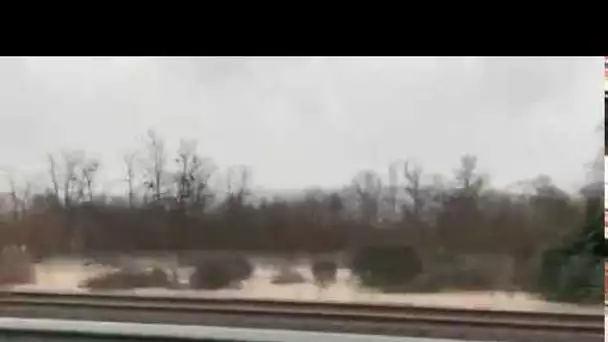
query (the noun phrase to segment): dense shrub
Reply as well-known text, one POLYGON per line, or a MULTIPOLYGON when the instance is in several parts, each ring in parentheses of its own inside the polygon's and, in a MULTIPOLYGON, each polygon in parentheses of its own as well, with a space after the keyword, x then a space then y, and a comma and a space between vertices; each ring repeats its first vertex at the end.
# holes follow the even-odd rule
POLYGON ((338 266, 336 262, 332 260, 317 260, 312 263, 311 269, 315 282, 321 287, 325 287, 331 284, 336 282, 338 266))
POLYGON ((573 302, 595 302, 599 303, 603 298, 603 264, 601 259, 587 254, 574 254, 566 253, 562 250, 551 250, 544 253, 538 279, 539 278, 537 291, 547 299, 549 300, 573 302))
POLYGON ((252 274, 253 268, 246 259, 237 257, 226 257, 222 258, 214 258, 205 260, 201 262, 196 266, 195 270, 190 279, 190 287, 197 289, 202 289, 215 290, 225 288, 239 283, 247 278, 252 274))
POLYGON ((603 215, 599 214, 592 206, 588 211, 586 225, 576 234, 568 236, 556 247, 551 248, 542 253, 541 265, 538 275, 537 291, 547 299, 558 301, 600 303, 603 298, 603 277, 605 242, 602 234, 604 227, 603 215))
POLYGON ((149 270, 143 271, 132 271, 120 270, 100 275, 86 280, 81 286, 90 289, 129 289, 151 287, 168 287, 172 285, 166 273, 161 269, 156 267, 149 270))
POLYGON ((224 262, 227 264, 235 280, 239 281, 243 281, 249 279, 253 275, 254 267, 252 263, 245 257, 240 255, 231 255, 233 256, 226 257, 224 262))
POLYGON ((419 257, 411 247, 405 246, 401 247, 370 247, 357 251, 353 257, 352 270, 363 286, 384 289, 397 286, 403 286, 409 282, 422 271, 422 263, 419 257))

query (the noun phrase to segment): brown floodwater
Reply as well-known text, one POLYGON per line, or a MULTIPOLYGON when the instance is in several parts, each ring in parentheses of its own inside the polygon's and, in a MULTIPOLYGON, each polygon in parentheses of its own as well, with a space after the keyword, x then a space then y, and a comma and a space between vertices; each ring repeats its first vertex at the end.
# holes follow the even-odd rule
MULTIPOLYGON (((294 266, 305 278, 305 283, 276 285, 270 281, 277 268, 276 264, 264 262, 254 262, 256 266, 253 276, 242 284, 240 288, 210 291, 206 290, 175 290, 155 288, 113 291, 127 294, 175 296, 214 297, 316 301, 354 302, 365 303, 391 303, 427 306, 513 310, 563 312, 602 313, 603 307, 599 305, 579 305, 547 302, 526 293, 518 292, 509 293, 503 292, 456 292, 389 294, 370 291, 358 286, 347 268, 339 268, 337 282, 322 290, 312 282, 312 275, 309 268, 304 264, 294 266)), ((35 279, 32 283, 12 286, 16 289, 57 292, 74 291, 82 292, 87 290, 79 289, 79 284, 87 278, 113 270, 111 266, 93 265, 86 265, 84 261, 76 259, 62 259, 42 262, 35 265, 35 279)), ((188 267, 177 267, 180 282, 186 282, 193 269, 188 267)), ((166 265, 172 263, 162 262, 166 265)))

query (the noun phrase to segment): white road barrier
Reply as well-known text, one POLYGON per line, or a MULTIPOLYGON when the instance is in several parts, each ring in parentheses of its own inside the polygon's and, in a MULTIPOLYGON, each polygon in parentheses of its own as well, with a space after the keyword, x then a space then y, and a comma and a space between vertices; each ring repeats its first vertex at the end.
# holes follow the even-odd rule
POLYGON ((207 339, 220 342, 224 340, 230 341, 255 342, 365 342, 373 341, 378 342, 468 342, 463 340, 439 339, 412 337, 396 337, 333 333, 311 332, 288 330, 238 328, 188 325, 154 324, 91 321, 48 319, 32 319, 0 317, 0 337, 3 332, 36 333, 47 333, 52 332, 60 334, 76 333, 80 334, 85 333, 93 338, 100 337, 118 336, 137 339, 153 338, 156 340, 160 338, 189 340, 196 341, 207 339))

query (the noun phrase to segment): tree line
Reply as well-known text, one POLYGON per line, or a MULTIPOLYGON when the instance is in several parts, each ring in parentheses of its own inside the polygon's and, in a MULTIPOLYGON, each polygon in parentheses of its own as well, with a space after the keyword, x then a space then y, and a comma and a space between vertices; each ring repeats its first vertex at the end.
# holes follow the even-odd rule
POLYGON ((590 184, 578 194, 571 194, 561 189, 544 175, 520 184, 528 190, 513 192, 492 188, 487 177, 478 171, 477 158, 471 155, 463 155, 452 177, 430 177, 421 166, 405 161, 389 165, 388 185, 375 171, 361 171, 348 186, 333 191, 309 190, 293 198, 260 198, 250 190, 250 173, 247 167, 233 168, 225 172, 226 186, 219 190, 211 186, 210 178, 219 172, 210 159, 199 155, 193 143, 183 142, 175 154, 167 151, 165 142, 154 132, 149 132, 144 153, 125 155, 125 192, 123 196, 109 196, 100 191, 97 176, 102 164, 81 151, 48 156, 49 183, 45 192, 33 193, 31 187, 18 185, 9 177, 10 199, 5 207, 6 216, 2 222, 3 243, 24 243, 36 254, 75 253, 89 251, 128 251, 208 249, 231 249, 281 251, 335 251, 372 243, 406 244, 458 252, 503 253, 525 258, 583 226, 589 201, 601 201, 602 188, 590 184))

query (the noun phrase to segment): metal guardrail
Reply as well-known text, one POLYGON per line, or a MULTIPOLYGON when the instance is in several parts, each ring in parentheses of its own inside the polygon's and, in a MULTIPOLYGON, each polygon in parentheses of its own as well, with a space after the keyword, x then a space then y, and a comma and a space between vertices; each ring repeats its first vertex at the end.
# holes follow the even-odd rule
POLYGON ((34 320, 35 325, 11 327, 15 324, 0 324, 0 341, 21 342, 88 342, 151 341, 176 342, 197 340, 203 342, 305 342, 361 342, 365 341, 408 342, 453 342, 471 339, 477 341, 550 342, 576 341, 585 342, 600 342, 604 337, 605 321, 601 312, 587 314, 495 311, 491 310, 471 310, 393 305, 373 305, 319 302, 294 302, 261 300, 141 296, 118 294, 67 294, 14 291, 0 291, 0 316, 23 322, 34 320), (112 332, 107 331, 102 336, 96 329, 98 324, 108 327, 120 327, 112 332), (72 328, 56 322, 71 322, 72 328), (182 335, 187 333, 202 334, 190 336, 182 335), (128 324, 131 328, 114 324, 128 324), (50 330, 38 328, 47 326, 50 330), (179 331, 177 336, 171 331, 179 331), (136 334, 129 335, 132 329, 136 334), (50 320, 55 323, 43 323, 50 320), (213 335, 219 331, 221 335, 213 335))
POLYGON ((403 323, 407 322, 414 323, 442 324, 498 328, 559 330, 570 332, 604 332, 602 314, 551 313, 547 312, 478 310, 450 308, 391 305, 372 305, 345 303, 317 302, 302 302, 263 300, 144 296, 117 295, 113 294, 58 294, 12 291, 0 294, 0 304, 26 305, 39 307, 105 309, 116 309, 134 312, 145 310, 153 310, 169 314, 182 312, 199 313, 211 313, 291 318, 295 319, 320 318, 330 320, 403 323))
POLYGON ((415 337, 395 337, 368 335, 327 333, 288 330, 236 328, 184 325, 132 323, 49 319, 37 319, 0 317, 0 337, 9 336, 1 341, 11 341, 11 336, 15 336, 15 340, 32 336, 39 337, 44 336, 45 340, 58 339, 67 341, 78 340, 76 341, 118 339, 122 341, 177 341, 181 342, 192 341, 227 342, 371 342, 467 342, 462 340, 438 339, 415 337))

